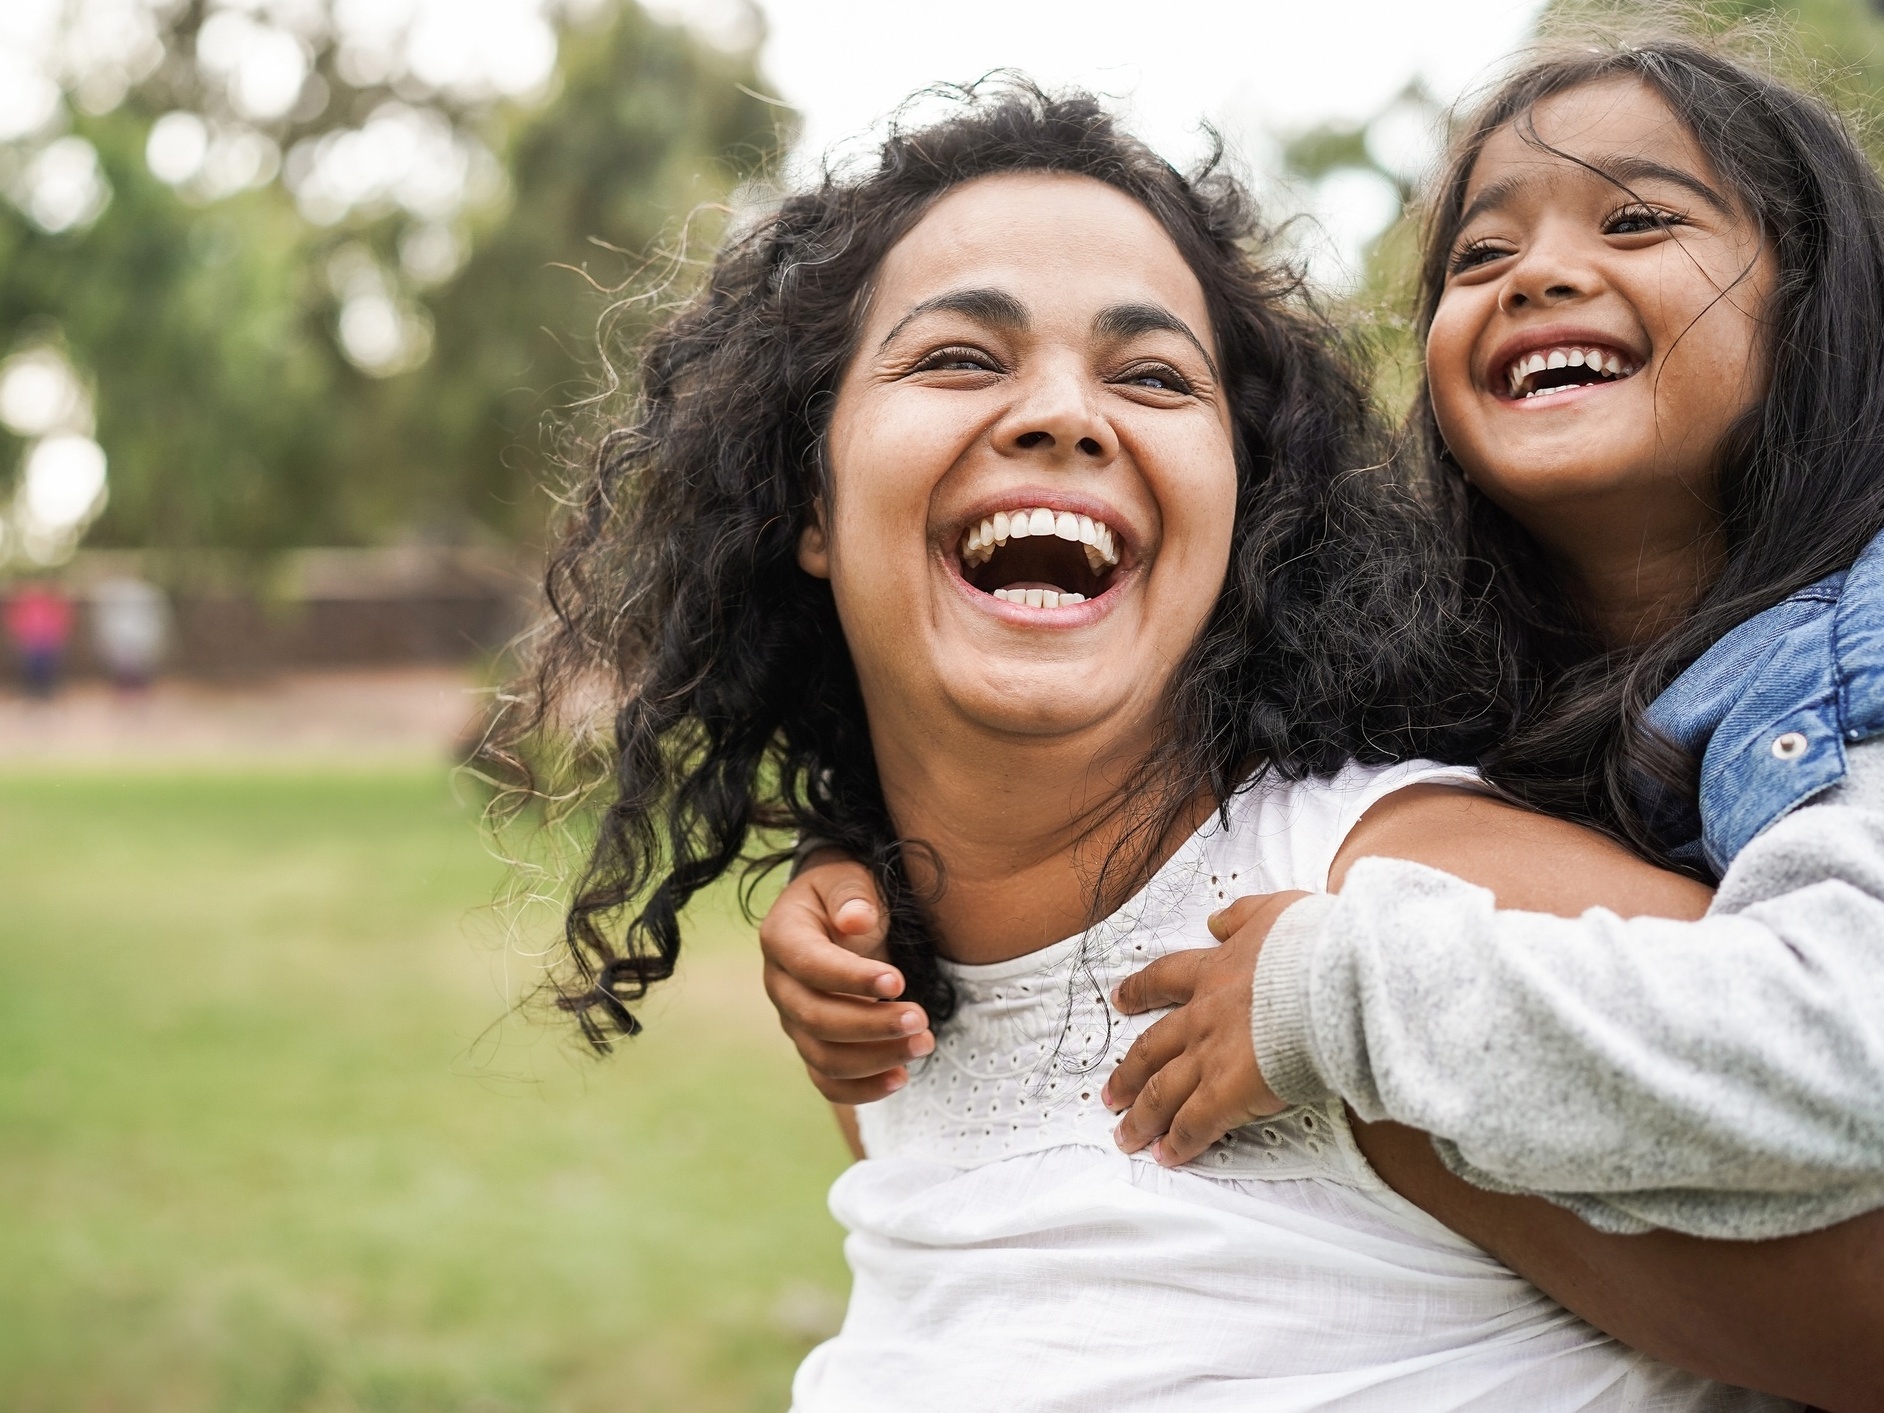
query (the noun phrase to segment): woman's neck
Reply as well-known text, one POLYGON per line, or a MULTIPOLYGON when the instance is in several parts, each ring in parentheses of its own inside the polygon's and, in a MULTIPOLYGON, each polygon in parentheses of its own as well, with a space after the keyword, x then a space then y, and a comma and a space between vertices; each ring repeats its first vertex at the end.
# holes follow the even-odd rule
MULTIPOLYGON (((885 799, 900 834, 932 850, 942 883, 928 909, 941 952, 951 960, 977 965, 1019 957, 1075 934, 1091 922, 1092 892, 1099 869, 1136 817, 1121 793, 1149 742, 979 737, 950 743, 930 734, 919 740, 877 740, 877 762, 885 799)), ((1176 839, 1154 846, 1159 862, 1185 833, 1180 826, 1176 839)), ((919 860, 911 860, 918 887, 928 883, 919 860)))

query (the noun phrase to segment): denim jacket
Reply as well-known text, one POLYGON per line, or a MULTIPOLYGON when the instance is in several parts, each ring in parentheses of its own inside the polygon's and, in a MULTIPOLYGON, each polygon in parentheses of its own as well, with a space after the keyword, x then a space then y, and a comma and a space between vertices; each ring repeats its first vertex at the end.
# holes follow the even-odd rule
POLYGON ((1881 532, 1849 569, 1820 580, 1732 630, 1705 652, 1649 707, 1648 721, 1701 760, 1698 807, 1687 801, 1658 812, 1657 827, 1681 858, 1704 861, 1718 876, 1755 835, 1798 804, 1838 783, 1846 773, 1845 747, 1884 728, 1884 536, 1881 532))

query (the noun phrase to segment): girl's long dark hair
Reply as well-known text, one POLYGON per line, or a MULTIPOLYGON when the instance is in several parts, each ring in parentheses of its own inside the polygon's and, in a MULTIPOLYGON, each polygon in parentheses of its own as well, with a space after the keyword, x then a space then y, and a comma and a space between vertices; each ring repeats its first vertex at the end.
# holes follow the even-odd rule
POLYGON ((826 175, 721 249, 699 293, 650 338, 640 355, 636 404, 585 472, 548 574, 549 623, 513 741, 599 688, 616 706, 612 798, 567 912, 559 1001, 598 1048, 639 1027, 628 1006, 676 966, 682 907, 759 847, 763 864, 795 833, 830 840, 871 865, 889 908, 891 956, 938 1023, 952 1007, 906 867, 914 843, 899 838, 879 789, 860 693, 828 585, 797 566, 799 534, 829 489, 821 442, 875 271, 886 252, 952 186, 996 173, 1053 172, 1094 178, 1131 195, 1156 217, 1197 276, 1208 302, 1236 426, 1238 484, 1231 561, 1215 611, 1174 677, 1165 738, 1140 772, 1141 838, 1154 842, 1200 792, 1220 804, 1259 766, 1294 775, 1421 753, 1469 760, 1509 725, 1495 644, 1463 600, 1415 495, 1382 466, 1363 384, 1287 269, 1258 257, 1263 234, 1244 192, 1211 161, 1189 180, 1118 128, 1089 96, 1052 96, 1010 77, 952 92, 955 114, 926 127, 895 128, 863 175, 826 175))
MULTIPOLYGON (((1524 133, 1528 115, 1548 97, 1594 82, 1631 77, 1653 89, 1684 124, 1775 251, 1779 277, 1767 319, 1772 361, 1770 390, 1730 439, 1718 482, 1727 551, 1718 576, 1675 628, 1638 650, 1605 649, 1577 612, 1538 541, 1457 472, 1440 478, 1440 492, 1478 570, 1480 591, 1495 601, 1509 645, 1528 668, 1521 728, 1482 762, 1493 780, 1536 807, 1602 827, 1664 863, 1673 841, 1656 836, 1643 807, 1648 796, 1694 798, 1698 762, 1645 725, 1645 710, 1671 681, 1724 633, 1815 580, 1849 565, 1884 523, 1884 187, 1848 128, 1827 105, 1701 42, 1664 38, 1561 50, 1540 58, 1502 84, 1458 129, 1429 211, 1420 275, 1418 330, 1423 340, 1442 294, 1472 170, 1485 141, 1510 123, 1524 133)), ((1424 387, 1413 409, 1413 433, 1435 463, 1449 460, 1424 387)))

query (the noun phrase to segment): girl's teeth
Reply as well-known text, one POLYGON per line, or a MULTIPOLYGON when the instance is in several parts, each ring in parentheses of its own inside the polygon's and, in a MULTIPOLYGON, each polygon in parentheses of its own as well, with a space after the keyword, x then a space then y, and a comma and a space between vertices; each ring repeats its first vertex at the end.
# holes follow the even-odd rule
POLYGON ((1615 353, 1600 349, 1564 346, 1547 350, 1536 350, 1513 361, 1507 371, 1508 389, 1513 398, 1527 398, 1561 390, 1556 388, 1544 389, 1526 388, 1527 381, 1539 372, 1570 367, 1587 367, 1607 378, 1618 378, 1632 374, 1636 370, 1615 353))
POLYGON ((961 555, 965 566, 970 569, 977 568, 991 557, 996 547, 1010 540, 1037 535, 1051 535, 1082 546, 1090 566, 1095 573, 1116 565, 1119 559, 1115 535, 1107 525, 1090 517, 1042 508, 997 512, 965 531, 961 544, 961 555))

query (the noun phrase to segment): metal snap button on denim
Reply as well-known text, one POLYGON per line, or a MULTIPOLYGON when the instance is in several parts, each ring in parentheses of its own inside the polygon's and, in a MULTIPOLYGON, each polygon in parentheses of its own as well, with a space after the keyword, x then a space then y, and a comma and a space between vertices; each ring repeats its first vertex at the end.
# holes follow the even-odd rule
POLYGON ((1784 733, 1775 738, 1771 747, 1772 756, 1782 761, 1791 761, 1804 754, 1808 746, 1807 737, 1802 733, 1794 731, 1784 733))

